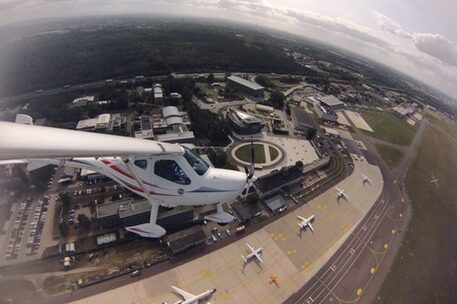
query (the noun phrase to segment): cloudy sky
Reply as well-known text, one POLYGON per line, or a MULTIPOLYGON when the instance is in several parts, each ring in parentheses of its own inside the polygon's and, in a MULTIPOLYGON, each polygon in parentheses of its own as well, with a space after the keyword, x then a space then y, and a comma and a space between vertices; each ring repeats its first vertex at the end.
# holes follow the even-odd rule
POLYGON ((333 0, 284 0, 280 1, 264 0, 248 1, 244 0, 106 0, 0 0, 0 25, 24 20, 48 17, 106 14, 145 13, 158 13, 219 18, 258 24, 320 40, 364 55, 382 62, 428 83, 453 97, 457 97, 457 0, 333 0))

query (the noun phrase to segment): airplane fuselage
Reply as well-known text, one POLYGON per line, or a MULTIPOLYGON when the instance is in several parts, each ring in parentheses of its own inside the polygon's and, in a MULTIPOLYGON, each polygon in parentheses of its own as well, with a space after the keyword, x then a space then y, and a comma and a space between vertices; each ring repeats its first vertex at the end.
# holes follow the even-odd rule
POLYGON ((131 191, 146 198, 148 194, 161 205, 167 207, 174 207, 180 205, 200 205, 232 201, 239 195, 246 185, 246 177, 244 173, 231 170, 208 168, 200 176, 183 156, 158 155, 160 156, 136 157, 133 161, 134 173, 120 157, 82 158, 75 158, 67 160, 41 159, 36 161, 58 165, 62 163, 67 166, 89 169, 100 173, 112 179, 131 191), (142 181, 142 185, 136 180, 135 174, 142 181), (143 191, 143 185, 147 192, 143 191))

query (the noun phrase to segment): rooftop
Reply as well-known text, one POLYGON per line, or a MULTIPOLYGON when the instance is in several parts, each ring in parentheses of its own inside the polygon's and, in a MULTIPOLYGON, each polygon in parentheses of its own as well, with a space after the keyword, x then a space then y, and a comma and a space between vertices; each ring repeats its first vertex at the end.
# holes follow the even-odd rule
POLYGON ((105 217, 109 216, 116 215, 119 213, 119 209, 121 205, 127 205, 133 202, 133 198, 127 198, 129 199, 119 200, 99 205, 96 206, 96 212, 97 218, 105 217))
POLYGON ((297 129, 302 128, 315 128, 315 126, 314 122, 308 113, 305 111, 299 108, 295 107, 296 108, 291 108, 291 112, 295 126, 297 129))
POLYGON ((286 200, 283 195, 279 194, 278 194, 264 200, 265 203, 270 210, 274 213, 278 211, 278 210, 287 206, 287 204, 286 200))
POLYGON ((332 95, 326 95, 328 96, 320 97, 319 96, 319 100, 324 103, 331 107, 340 105, 344 105, 344 103, 340 100, 334 96, 332 95))
POLYGON ((254 90, 260 90, 264 89, 264 87, 256 83, 245 79, 241 77, 232 75, 227 78, 228 79, 232 81, 247 87, 254 90))
POLYGON ((283 168, 278 171, 273 171, 268 174, 258 178, 256 182, 254 183, 257 188, 262 192, 266 192, 275 189, 279 188, 304 176, 301 171, 298 167, 294 166, 289 166, 291 167, 283 168))

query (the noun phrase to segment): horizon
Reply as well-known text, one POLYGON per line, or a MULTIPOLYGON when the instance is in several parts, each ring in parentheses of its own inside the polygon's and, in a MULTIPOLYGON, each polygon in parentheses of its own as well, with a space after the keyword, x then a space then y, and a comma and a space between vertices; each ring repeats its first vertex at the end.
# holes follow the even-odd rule
MULTIPOLYGON (((327 1, 321 1, 321 5, 313 1, 307 1, 306 6, 295 1, 287 1, 287 6, 274 6, 265 1, 248 2, 243 0, 205 1, 175 1, 168 3, 157 1, 151 3, 139 0, 133 2, 117 1, 110 5, 104 4, 97 1, 90 8, 86 6, 86 1, 67 1, 60 3, 53 1, 15 1, 5 0, 0 2, 0 15, 3 23, 0 28, 24 24, 71 18, 98 17, 117 17, 128 16, 132 17, 161 16, 170 18, 185 17, 194 19, 209 18, 215 21, 226 21, 265 28, 295 35, 354 53, 416 79, 448 96, 456 105, 457 88, 455 84, 457 80, 457 34, 445 25, 457 25, 439 5, 432 9, 428 8, 429 13, 436 17, 430 19, 427 26, 417 21, 413 16, 422 16, 427 10, 419 5, 407 14, 396 13, 387 5, 380 4, 375 1, 362 5, 358 0, 351 6, 338 10, 345 2, 327 8, 323 7, 327 1)), ((443 7, 457 8, 457 4, 442 0, 443 7)))

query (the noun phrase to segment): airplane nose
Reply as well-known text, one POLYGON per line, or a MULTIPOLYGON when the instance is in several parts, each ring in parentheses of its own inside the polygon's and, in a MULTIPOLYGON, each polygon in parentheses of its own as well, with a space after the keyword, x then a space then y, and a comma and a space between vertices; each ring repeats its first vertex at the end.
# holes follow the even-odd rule
POLYGON ((246 184, 246 174, 242 172, 232 170, 220 169, 215 169, 213 176, 213 180, 214 186, 220 189, 236 191, 240 192, 245 188, 246 184))

